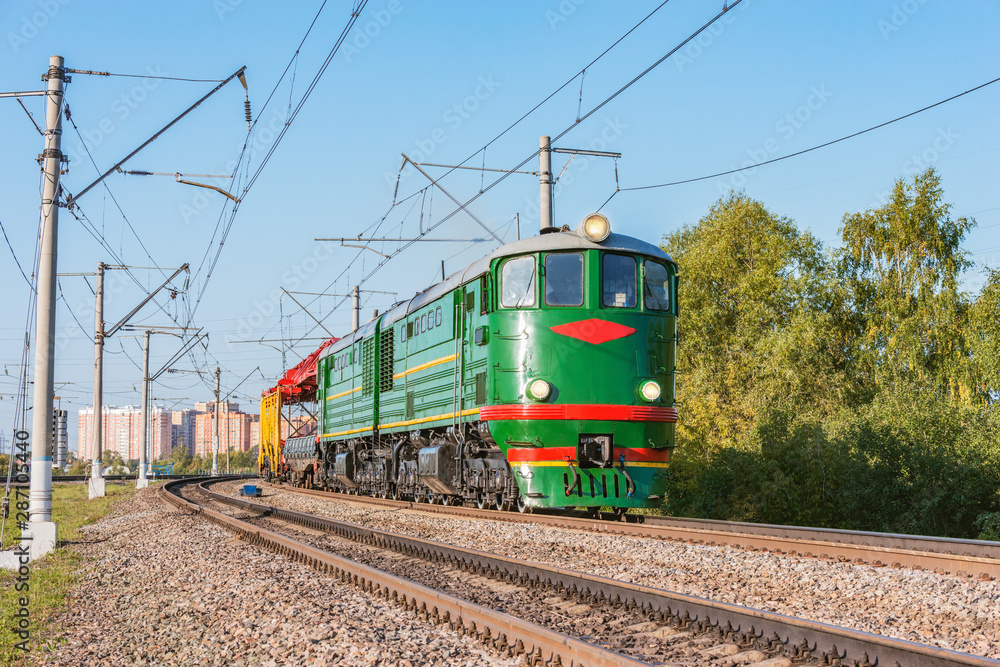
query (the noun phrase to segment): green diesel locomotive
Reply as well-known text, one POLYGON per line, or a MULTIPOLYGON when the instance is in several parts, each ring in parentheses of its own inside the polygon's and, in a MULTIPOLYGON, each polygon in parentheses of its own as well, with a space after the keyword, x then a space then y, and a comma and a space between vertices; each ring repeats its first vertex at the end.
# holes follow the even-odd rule
POLYGON ((563 508, 654 507, 662 503, 677 417, 675 391, 677 265, 658 247, 611 231, 608 219, 595 213, 573 231, 566 227, 507 245, 380 316, 325 349, 317 364, 318 433, 311 485, 362 494, 448 504, 470 502, 500 509, 563 508))

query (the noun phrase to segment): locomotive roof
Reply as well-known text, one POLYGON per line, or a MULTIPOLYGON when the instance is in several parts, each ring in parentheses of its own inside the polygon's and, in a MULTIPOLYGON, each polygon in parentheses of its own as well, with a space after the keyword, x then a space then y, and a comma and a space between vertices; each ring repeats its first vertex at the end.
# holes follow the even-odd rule
MULTIPOLYGON (((612 233, 602 243, 595 243, 576 231, 564 228, 560 231, 537 235, 506 244, 438 283, 417 294, 407 301, 401 301, 381 317, 383 327, 392 324, 445 294, 485 273, 493 261, 505 257, 542 251, 596 249, 626 252, 654 257, 676 265, 670 257, 659 247, 633 237, 612 233)), ((321 356, 325 357, 347 348, 356 341, 361 340, 373 334, 379 318, 375 318, 327 348, 321 356)))

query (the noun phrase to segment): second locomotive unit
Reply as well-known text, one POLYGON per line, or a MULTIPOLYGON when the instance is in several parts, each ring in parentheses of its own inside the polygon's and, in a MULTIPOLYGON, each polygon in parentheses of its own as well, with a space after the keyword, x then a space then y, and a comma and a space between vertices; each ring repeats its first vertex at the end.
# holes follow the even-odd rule
POLYGON ((354 493, 445 503, 471 502, 500 509, 562 508, 657 507, 663 501, 677 418, 675 391, 677 266, 660 248, 637 239, 612 233, 607 218, 597 214, 587 217, 575 231, 565 227, 507 245, 375 319, 323 350, 316 366, 318 430, 313 447, 296 441, 295 458, 309 457, 307 484, 354 493))

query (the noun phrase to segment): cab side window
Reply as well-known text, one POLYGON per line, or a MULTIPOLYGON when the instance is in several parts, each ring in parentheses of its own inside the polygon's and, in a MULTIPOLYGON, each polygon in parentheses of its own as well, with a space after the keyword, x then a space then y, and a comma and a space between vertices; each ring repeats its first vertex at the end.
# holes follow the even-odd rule
POLYGON ((506 308, 517 308, 535 306, 535 285, 536 279, 535 256, 526 256, 506 261, 501 270, 501 305, 506 308))
POLYGON ((604 254, 602 261, 602 303, 606 307, 634 308, 637 302, 636 283, 636 260, 632 257, 613 254, 604 254))
POLYGON ((583 255, 579 253, 546 254, 544 262, 545 270, 545 304, 551 306, 583 306, 583 255))
POLYGON ((666 266, 647 259, 643 265, 644 280, 643 297, 646 310, 665 311, 670 310, 670 278, 666 266))

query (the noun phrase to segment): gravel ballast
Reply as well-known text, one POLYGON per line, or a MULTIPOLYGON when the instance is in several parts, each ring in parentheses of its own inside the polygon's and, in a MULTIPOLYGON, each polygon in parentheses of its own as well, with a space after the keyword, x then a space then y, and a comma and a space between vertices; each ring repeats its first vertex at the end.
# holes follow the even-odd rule
POLYGON ((64 646, 43 657, 48 665, 396 665, 418 667, 428 665, 497 666, 518 664, 486 651, 479 642, 423 620, 412 613, 326 577, 319 572, 244 543, 225 530, 167 504, 153 487, 117 504, 105 520, 83 529, 85 541, 72 546, 84 556, 82 580, 72 593, 67 610, 54 623, 66 629, 61 637, 64 646))
MULTIPOLYGON (((746 551, 741 549, 601 534, 531 524, 472 520, 309 497, 267 488, 259 502, 381 529, 684 593, 977 655, 1000 660, 1000 581, 982 581, 935 573, 746 551)), ((238 484, 217 485, 217 490, 234 494, 238 484)))

